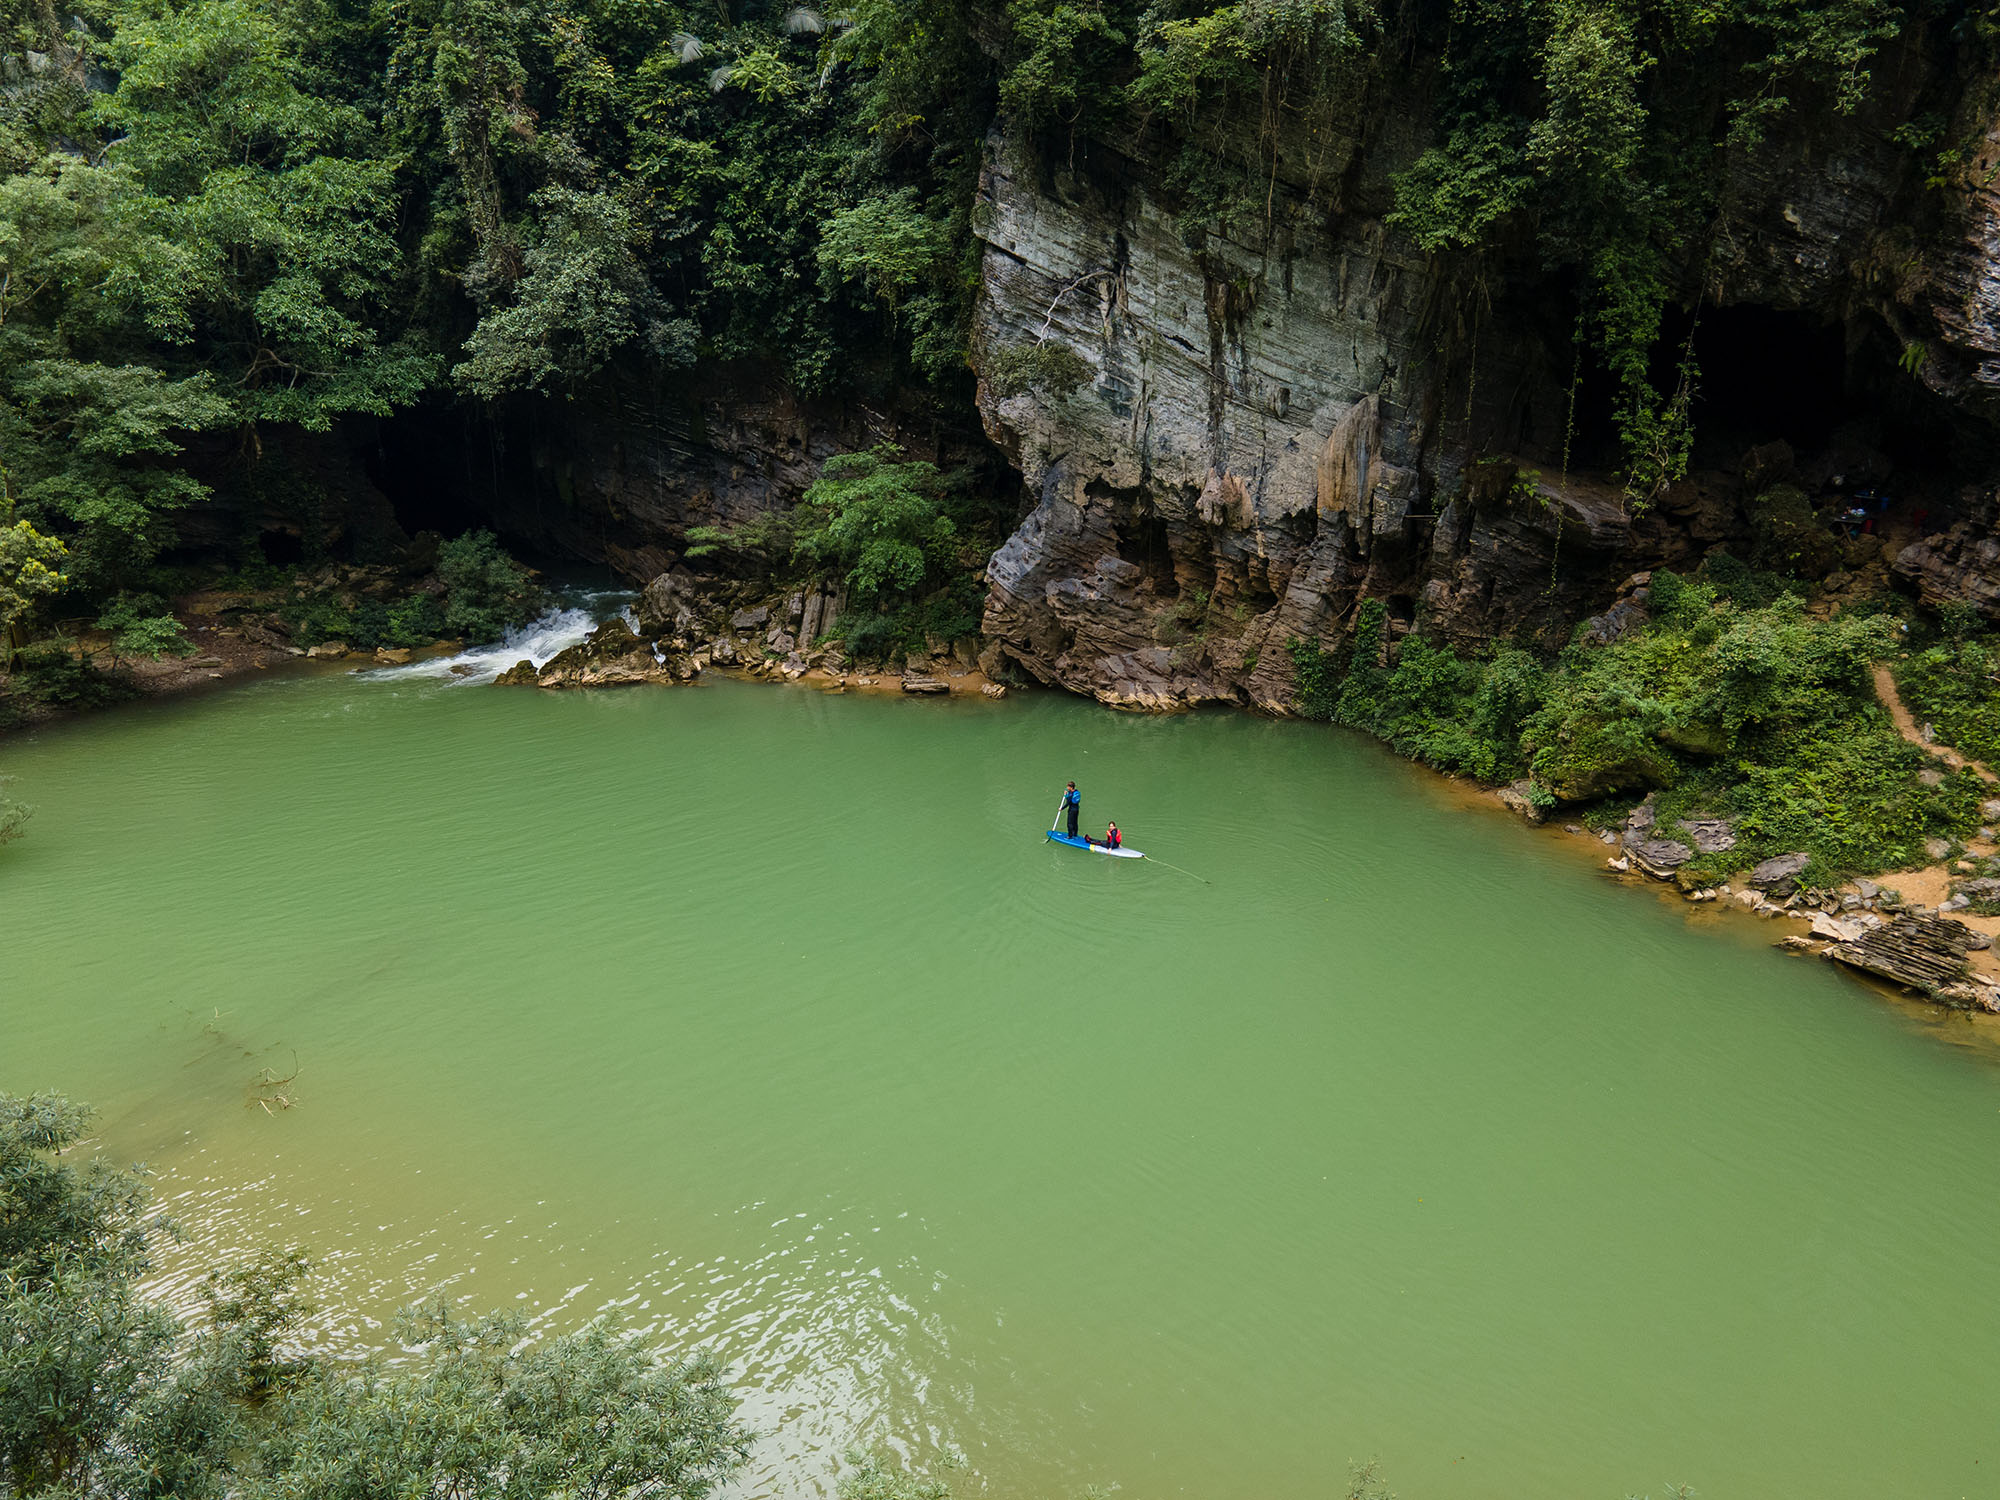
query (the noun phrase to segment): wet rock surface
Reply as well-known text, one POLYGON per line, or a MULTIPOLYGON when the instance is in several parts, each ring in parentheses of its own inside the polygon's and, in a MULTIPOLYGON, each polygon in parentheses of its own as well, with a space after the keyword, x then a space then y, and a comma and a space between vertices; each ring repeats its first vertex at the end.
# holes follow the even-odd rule
POLYGON ((1835 961, 1935 997, 1950 987, 1967 983, 1966 955, 1972 950, 1974 934, 1962 923, 1947 917, 1906 913, 1849 941, 1839 942, 1827 952, 1835 961))

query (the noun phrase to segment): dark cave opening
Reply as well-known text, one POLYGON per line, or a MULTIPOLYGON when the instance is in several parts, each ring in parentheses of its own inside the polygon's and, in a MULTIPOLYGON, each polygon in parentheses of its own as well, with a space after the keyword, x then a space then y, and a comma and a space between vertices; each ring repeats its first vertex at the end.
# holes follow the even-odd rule
POLYGON ((425 404, 382 423, 365 457, 367 477, 388 498, 398 524, 410 535, 430 530, 448 538, 481 526, 491 529, 506 476, 501 437, 490 421, 443 404, 425 404))
MULTIPOLYGON (((1695 467, 1730 467, 1747 449, 1782 440, 1801 455, 1825 448, 1838 430, 1869 418, 1868 403, 1858 398, 1849 380, 1847 342, 1843 325, 1762 306, 1741 305, 1704 309, 1693 329, 1692 349, 1698 371, 1692 413, 1696 434, 1695 467)), ((1688 346, 1688 314, 1676 311, 1655 360, 1654 382, 1661 391, 1671 390, 1678 377, 1679 353, 1688 346)))
POLYGON ((1149 510, 1135 510, 1128 520, 1122 520, 1117 529, 1117 551, 1120 558, 1139 567, 1144 575, 1146 584, 1156 593, 1167 598, 1177 597, 1179 593, 1166 523, 1158 514, 1149 510))
MULTIPOLYGON (((1668 308, 1650 360, 1650 381, 1663 396, 1677 389, 1683 355, 1691 351, 1695 365, 1690 470, 1736 472, 1751 450, 1782 442, 1790 446, 1808 491, 1892 484, 1900 490, 1940 491, 1956 486, 1979 461, 1944 405, 1899 365, 1900 346, 1888 329, 1869 320, 1843 323, 1800 311, 1740 304, 1692 311, 1668 308)), ((1619 469, 1626 461, 1616 420, 1616 381, 1596 350, 1587 348, 1578 366, 1574 406, 1562 405, 1570 424, 1569 467, 1579 471, 1619 469)))

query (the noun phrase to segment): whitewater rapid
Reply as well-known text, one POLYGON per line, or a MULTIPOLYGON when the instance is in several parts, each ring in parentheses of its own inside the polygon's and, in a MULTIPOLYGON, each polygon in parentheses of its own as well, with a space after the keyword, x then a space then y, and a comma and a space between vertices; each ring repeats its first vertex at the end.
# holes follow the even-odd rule
POLYGON ((629 590, 571 591, 540 617, 508 632, 499 641, 463 650, 453 655, 426 658, 405 665, 371 670, 365 676, 394 679, 433 679, 448 684, 490 683, 498 675, 525 659, 539 667, 567 648, 584 640, 601 622, 620 614, 633 624, 629 590))

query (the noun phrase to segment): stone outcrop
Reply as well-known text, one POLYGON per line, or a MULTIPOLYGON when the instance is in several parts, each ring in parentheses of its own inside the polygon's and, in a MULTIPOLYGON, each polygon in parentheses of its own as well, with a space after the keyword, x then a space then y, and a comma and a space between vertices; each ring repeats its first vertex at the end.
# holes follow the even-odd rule
POLYGON ((585 640, 565 649, 539 668, 525 660, 496 678, 496 686, 530 685, 546 689, 580 689, 632 686, 644 684, 666 685, 694 680, 701 670, 700 663, 684 650, 661 651, 654 642, 637 633, 621 618, 604 622, 585 640))
POLYGON ((1910 914, 1901 916, 1850 941, 1840 942, 1828 950, 1830 957, 1846 965, 1932 996, 1966 982, 1966 956, 1971 947, 1972 932, 1962 923, 1950 918, 1910 914))
POLYGON ((1797 888, 1798 878, 1811 862, 1811 855, 1800 852, 1770 858, 1758 863, 1745 878, 1746 884, 1755 889, 1777 896, 1787 895, 1797 888))
POLYGON ((1987 526, 1962 521, 1943 532, 1901 549, 1892 565, 1895 574, 1913 586, 1924 603, 1934 608, 1949 604, 1970 605, 1990 621, 2000 620, 2000 541, 1987 526))

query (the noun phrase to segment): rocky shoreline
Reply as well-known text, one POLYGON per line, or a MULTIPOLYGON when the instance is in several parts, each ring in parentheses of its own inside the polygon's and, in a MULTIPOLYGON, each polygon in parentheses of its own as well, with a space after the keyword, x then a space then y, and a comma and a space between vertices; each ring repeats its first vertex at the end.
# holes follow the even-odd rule
POLYGON ((985 670, 992 662, 971 638, 950 642, 931 638, 922 650, 905 652, 900 662, 877 664, 851 659, 838 642, 824 639, 840 614, 840 595, 817 587, 797 589, 773 598, 745 598, 746 592, 676 569, 657 575, 641 593, 628 621, 623 615, 604 621, 586 638, 539 665, 525 658, 496 677, 495 685, 560 690, 691 683, 710 670, 738 677, 803 683, 822 690, 1004 698, 1009 689, 985 670))
MULTIPOLYGON (((1677 830, 1692 836, 1687 840, 1660 837, 1650 796, 1630 812, 1621 828, 1593 832, 1574 822, 1549 828, 1621 883, 1675 895, 1689 905, 1732 916, 1779 922, 1786 928, 1776 945, 1790 952, 1839 963, 1876 988, 1959 1012, 2000 1016, 2000 865, 2000 838, 1990 826, 1964 848, 1934 847, 1935 864, 1823 888, 1800 884, 1810 858, 1802 852, 1765 860, 1737 879, 1709 884, 1676 879, 1696 852, 1717 852, 1733 845, 1733 832, 1724 818, 1681 819, 1677 830)), ((1487 804, 1518 815, 1523 811, 1511 787, 1485 794, 1487 804)), ((2000 823, 2000 798, 1984 806, 1986 816, 2000 823)))

